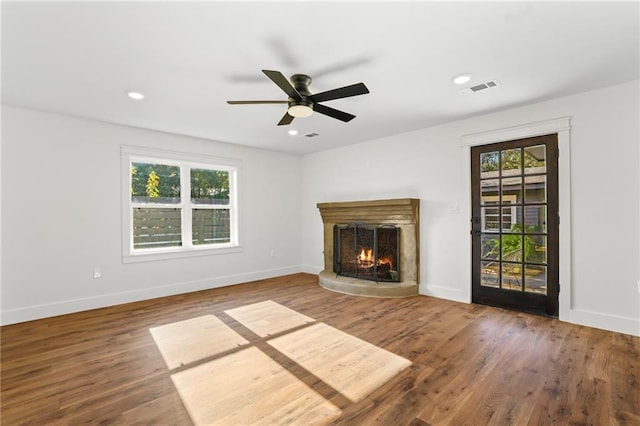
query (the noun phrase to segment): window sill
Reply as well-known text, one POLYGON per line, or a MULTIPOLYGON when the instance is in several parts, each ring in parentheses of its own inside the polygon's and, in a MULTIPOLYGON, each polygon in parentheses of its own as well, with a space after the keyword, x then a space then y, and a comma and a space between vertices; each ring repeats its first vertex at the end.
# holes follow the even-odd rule
POLYGON ((217 255, 237 253, 244 251, 242 246, 234 246, 232 247, 208 248, 200 248, 188 250, 174 251, 158 251, 129 254, 123 255, 122 260, 124 264, 175 259, 190 258, 195 257, 217 255))

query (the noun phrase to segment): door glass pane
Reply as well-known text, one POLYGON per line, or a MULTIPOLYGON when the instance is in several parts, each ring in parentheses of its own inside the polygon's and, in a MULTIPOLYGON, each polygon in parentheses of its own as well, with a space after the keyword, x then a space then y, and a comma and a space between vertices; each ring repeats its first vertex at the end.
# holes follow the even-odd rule
POLYGON ((502 289, 518 290, 522 290, 522 265, 518 263, 502 263, 502 289))
POLYGON ((502 176, 506 176, 521 175, 521 151, 520 147, 515 149, 510 149, 501 151, 501 158, 502 176))
POLYGON ((498 235, 484 234, 482 236, 482 246, 481 257, 484 259, 499 259, 500 253, 500 239, 498 235))
POLYGON ((500 228, 500 219, 499 214, 500 208, 497 206, 490 207, 482 207, 481 210, 483 228, 482 229, 483 232, 499 232, 500 228))
POLYGON ((502 259, 504 260, 516 262, 522 261, 522 235, 516 234, 502 234, 502 259))
POLYGON ((499 274, 498 275, 499 267, 498 262, 484 261, 481 264, 481 285, 484 286, 498 288, 500 287, 499 274))
POLYGON ((514 232, 522 232, 522 207, 518 206, 513 206, 509 207, 502 207, 502 230, 509 233, 514 232))
POLYGON ((525 203, 535 203, 546 202, 546 176, 541 175, 539 176, 531 176, 525 177, 525 203))
POLYGON ((493 152, 483 153, 480 156, 480 160, 481 178, 489 178, 498 176, 499 162, 499 154, 497 150, 493 152))
POLYGON ((513 200, 512 203, 522 203, 522 177, 513 177, 511 178, 505 178, 501 179, 501 188, 503 200, 503 204, 507 200, 513 200))
POLYGON ((547 229, 546 222, 547 224, 546 214, 547 208, 543 205, 539 206, 524 206, 525 233, 535 232, 546 233, 547 229))
POLYGON ((496 204, 498 201, 498 197, 499 179, 481 180, 481 202, 483 205, 488 204, 496 204))
POLYGON ((546 264, 547 240, 547 237, 542 235, 525 235, 525 262, 529 262, 540 263, 546 264))
POLYGON ((545 266, 529 265, 525 265, 525 291, 534 293, 547 294, 547 288, 546 275, 547 269, 545 266))
POLYGON ((524 174, 542 173, 546 173, 546 145, 537 145, 533 146, 524 148, 524 174))

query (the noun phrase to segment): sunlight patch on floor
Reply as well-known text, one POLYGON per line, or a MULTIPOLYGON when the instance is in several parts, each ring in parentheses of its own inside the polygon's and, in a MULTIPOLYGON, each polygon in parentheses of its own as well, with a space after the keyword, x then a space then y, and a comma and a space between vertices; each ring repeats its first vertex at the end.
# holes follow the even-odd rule
POLYGON ((257 348, 251 347, 172 375, 171 377, 194 423, 198 425, 299 424, 309 425, 316 424, 326 424, 340 415, 341 410, 318 394, 257 348))
POLYGON ((191 418, 196 425, 302 424, 307 425, 331 423, 341 415, 341 409, 328 400, 322 387, 316 388, 316 382, 331 388, 353 403, 361 400, 410 365, 410 361, 358 338, 292 310, 275 302, 270 300, 223 311, 245 328, 242 332, 234 322, 228 325, 216 316, 208 315, 151 328, 151 333, 171 373, 171 378, 191 418), (283 355, 296 363, 297 368, 286 368, 290 361, 278 363, 283 355), (275 359, 267 355, 275 350, 279 352, 275 359), (292 373, 304 374, 305 382, 292 373), (240 330, 250 341, 241 336, 240 330))
POLYGON ((386 382, 412 363, 408 360, 376 346, 322 323, 319 323, 268 341, 269 344, 326 383, 352 401, 357 402, 386 382))
POLYGON ((153 328, 150 331, 169 369, 174 369, 224 352, 249 343, 249 342, 230 328, 214 315, 206 315, 153 328))
POLYGON ((248 305, 233 309, 227 310, 225 312, 255 333, 262 337, 266 337, 309 323, 315 322, 315 320, 270 300, 262 302, 248 305))

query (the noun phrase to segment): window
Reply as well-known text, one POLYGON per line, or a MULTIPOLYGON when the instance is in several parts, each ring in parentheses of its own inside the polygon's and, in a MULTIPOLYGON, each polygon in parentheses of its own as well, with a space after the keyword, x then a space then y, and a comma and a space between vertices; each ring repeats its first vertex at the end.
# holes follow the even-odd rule
POLYGON ((150 260, 206 254, 210 254, 214 251, 220 252, 239 251, 237 194, 239 162, 232 160, 127 147, 123 147, 122 153, 123 183, 123 257, 124 261, 150 260))

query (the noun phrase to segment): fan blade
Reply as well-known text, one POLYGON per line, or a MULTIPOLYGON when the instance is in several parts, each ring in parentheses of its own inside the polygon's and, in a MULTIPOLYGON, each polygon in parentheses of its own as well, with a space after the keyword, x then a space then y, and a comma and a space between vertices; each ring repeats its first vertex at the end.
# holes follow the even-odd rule
POLYGON ((277 125, 279 126, 284 125, 289 125, 294 119, 293 115, 292 117, 287 111, 285 114, 277 125))
POLYGON ((288 96, 292 98, 297 100, 301 100, 303 98, 300 94, 291 84, 284 76, 281 72, 277 71, 269 70, 262 70, 262 72, 284 91, 288 96))
POLYGON ((342 121, 344 122, 348 122, 356 116, 336 109, 319 104, 313 104, 313 110, 321 114, 323 114, 342 121))
POLYGON ((327 101, 342 98, 350 97, 370 93, 366 86, 362 83, 356 83, 356 84, 315 94, 308 98, 314 103, 327 101))
POLYGON ((232 105, 239 104, 286 104, 289 102, 285 100, 247 100, 245 101, 227 101, 227 103, 232 105))

